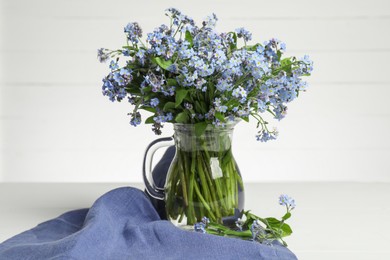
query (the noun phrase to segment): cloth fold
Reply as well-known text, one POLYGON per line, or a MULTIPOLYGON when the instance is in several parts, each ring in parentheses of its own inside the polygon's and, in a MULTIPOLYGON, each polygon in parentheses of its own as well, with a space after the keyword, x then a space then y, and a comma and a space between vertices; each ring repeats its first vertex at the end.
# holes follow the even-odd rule
POLYGON ((42 223, 32 229, 15 236, 0 244, 0 259, 110 259, 118 260, 123 259, 265 259, 269 260, 276 259, 292 260, 297 258, 290 250, 277 243, 270 246, 250 241, 204 234, 182 230, 176 227, 168 221, 161 219, 151 203, 142 191, 131 187, 123 187, 111 191, 105 194, 96 201, 90 209, 83 209, 67 212, 54 219, 42 223))

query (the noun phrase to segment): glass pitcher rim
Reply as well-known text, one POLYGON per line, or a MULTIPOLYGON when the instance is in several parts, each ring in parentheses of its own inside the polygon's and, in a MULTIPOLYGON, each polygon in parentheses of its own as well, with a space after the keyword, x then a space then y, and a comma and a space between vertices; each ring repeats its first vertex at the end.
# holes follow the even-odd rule
MULTIPOLYGON (((224 125, 216 125, 211 123, 207 125, 206 131, 207 130, 211 130, 215 129, 222 130, 229 130, 234 128, 238 123, 242 121, 242 119, 240 118, 236 118, 233 120, 227 120, 225 124, 224 122, 224 125)), ((174 129, 174 130, 183 128, 186 129, 190 129, 195 128, 195 124, 197 123, 173 123, 174 129)))

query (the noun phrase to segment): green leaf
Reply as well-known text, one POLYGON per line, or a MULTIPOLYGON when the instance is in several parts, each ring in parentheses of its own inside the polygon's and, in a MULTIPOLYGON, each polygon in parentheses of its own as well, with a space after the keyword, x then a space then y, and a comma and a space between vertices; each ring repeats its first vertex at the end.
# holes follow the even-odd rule
POLYGON ((282 60, 281 61, 281 66, 285 66, 290 65, 292 64, 292 60, 291 62, 290 58, 286 58, 282 60))
POLYGON ((209 95, 209 97, 208 97, 210 101, 210 103, 213 103, 214 100, 215 88, 214 84, 210 81, 208 85, 208 91, 205 93, 209 95))
POLYGON ((140 92, 144 97, 146 92, 146 94, 150 94, 147 92, 151 92, 152 88, 151 86, 146 86, 148 87, 144 87, 142 90, 143 93, 140 92))
POLYGON ((271 228, 272 227, 276 227, 281 224, 281 221, 277 219, 272 217, 267 217, 269 218, 265 218, 265 219, 271 228))
POLYGON ((194 46, 193 45, 193 37, 189 31, 186 31, 185 36, 185 40, 189 42, 190 43, 190 47, 194 46))
POLYGON ((182 112, 180 113, 176 116, 175 121, 178 123, 186 123, 188 119, 188 116, 186 112, 182 112))
POLYGON ((141 109, 145 110, 149 112, 156 113, 156 109, 151 107, 143 106, 138 108, 141 109))
POLYGON ((156 57, 152 59, 154 60, 153 61, 158 65, 165 70, 166 70, 173 64, 171 60, 167 60, 163 59, 160 57, 156 57))
POLYGON ((168 112, 167 111, 175 108, 176 107, 174 102, 168 102, 164 105, 163 110, 164 112, 168 112))
POLYGON ((239 105, 239 101, 238 101, 234 99, 229 99, 231 100, 227 101, 226 106, 230 107, 234 107, 239 105))
POLYGON ((122 46, 122 48, 131 50, 135 50, 136 52, 137 48, 130 46, 122 46))
POLYGON ((279 49, 277 52, 278 61, 280 61, 282 54, 282 53, 279 49))
POLYGON ((200 103, 200 102, 196 100, 195 103, 195 111, 197 111, 199 113, 203 114, 207 113, 206 105, 204 103, 200 103))
POLYGON ((259 47, 257 46, 261 46, 261 44, 256 44, 254 45, 248 45, 244 47, 246 49, 250 51, 257 51, 255 50, 259 47))
POLYGON ((288 236, 292 234, 293 232, 291 228, 288 224, 284 223, 281 228, 283 232, 283 236, 288 236))
POLYGON ((232 153, 228 152, 227 152, 222 159, 222 164, 224 167, 228 167, 227 164, 229 164, 231 162, 232 158, 232 153))
POLYGON ((232 52, 237 49, 237 34, 235 32, 231 32, 231 33, 233 36, 233 43, 230 43, 229 45, 231 52, 232 52))
POLYGON ((215 115, 215 119, 216 117, 219 121, 223 122, 226 122, 225 117, 221 112, 216 112, 215 115))
POLYGON ((284 220, 286 220, 290 218, 291 217, 291 213, 289 212, 288 212, 281 218, 284 220))
POLYGON ((283 232, 282 236, 288 236, 292 234, 292 231, 289 225, 280 221, 275 218, 274 218, 270 217, 272 218, 267 218, 265 219, 267 223, 265 224, 268 224, 269 228, 276 230, 280 230, 283 232))
POLYGON ((198 122, 200 123, 196 123, 195 126, 195 133, 197 137, 198 135, 198 137, 202 135, 205 131, 207 127, 208 123, 206 122, 198 122))
POLYGON ((292 63, 290 59, 291 58, 286 58, 282 60, 281 61, 281 68, 288 73, 291 73, 292 69, 292 63))
POLYGON ((141 94, 141 92, 139 88, 139 85, 134 84, 132 83, 133 84, 128 84, 125 88, 125 90, 129 93, 136 95, 141 94))
POLYGON ((175 106, 176 108, 179 107, 182 102, 187 95, 188 94, 188 90, 183 88, 181 88, 176 90, 176 95, 175 106))
POLYGON ((155 122, 153 118, 154 118, 154 115, 149 117, 145 120, 145 124, 153 124, 155 122))
POLYGON ((177 80, 176 79, 168 78, 167 81, 167 85, 170 86, 174 86, 178 85, 177 82, 177 80))

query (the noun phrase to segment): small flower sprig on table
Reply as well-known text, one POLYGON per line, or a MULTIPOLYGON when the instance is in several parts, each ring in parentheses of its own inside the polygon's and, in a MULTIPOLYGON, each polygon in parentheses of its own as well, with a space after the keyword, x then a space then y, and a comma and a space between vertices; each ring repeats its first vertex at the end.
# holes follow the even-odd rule
POLYGON ((291 211, 296 207, 295 200, 284 194, 279 197, 279 204, 286 207, 286 213, 282 216, 281 220, 272 217, 262 218, 253 214, 248 211, 244 211, 241 218, 236 221, 236 228, 230 228, 217 223, 212 222, 208 218, 204 217, 201 222, 196 223, 193 229, 197 232, 205 233, 222 236, 234 237, 246 240, 250 240, 264 244, 271 245, 273 241, 277 240, 287 247, 287 243, 283 239, 283 238, 292 234, 292 228, 284 222, 291 217, 291 211))

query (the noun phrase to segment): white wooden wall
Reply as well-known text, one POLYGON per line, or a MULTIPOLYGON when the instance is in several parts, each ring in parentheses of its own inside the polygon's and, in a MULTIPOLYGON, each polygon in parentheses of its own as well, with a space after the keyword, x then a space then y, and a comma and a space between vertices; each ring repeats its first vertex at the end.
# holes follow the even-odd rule
MULTIPOLYGON (((315 71, 309 81, 311 86, 300 98, 291 104, 288 116, 277 125, 280 132, 279 140, 265 144, 254 141, 255 129, 253 124, 240 123, 235 132, 235 155, 246 181, 390 181, 390 76, 390 0, 330 0, 326 1, 308 0, 281 0, 277 1, 245 0, 150 1, 116 0, 106 1, 84 0, 1 0, 0 11, 0 67, 0 140, 1 144, 0 181, 49 182, 141 182, 141 162, 145 146, 156 137, 147 126, 133 127, 128 124, 128 103, 111 103, 101 95, 101 79, 108 71, 107 67, 96 60, 96 49, 101 47, 116 48, 124 43, 123 27, 129 22, 138 21, 146 32, 167 21, 163 11, 169 7, 176 7, 199 21, 213 11, 219 18, 218 31, 228 31, 242 26, 252 31, 255 41, 262 41, 275 37, 287 42, 288 54, 299 56, 308 53, 315 62, 315 71)), ((172 135, 171 127, 165 126, 164 135, 172 135)))

